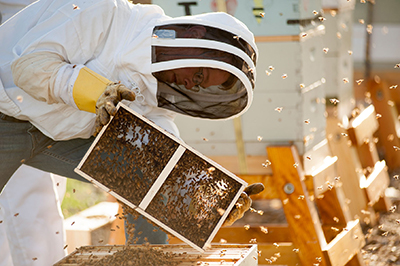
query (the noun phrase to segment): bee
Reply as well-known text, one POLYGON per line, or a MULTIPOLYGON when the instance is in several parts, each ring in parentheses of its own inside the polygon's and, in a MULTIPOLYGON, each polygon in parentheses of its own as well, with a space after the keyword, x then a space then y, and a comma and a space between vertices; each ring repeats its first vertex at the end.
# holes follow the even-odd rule
POLYGON ((390 89, 396 89, 398 85, 393 85, 388 88, 390 89))
POLYGON ((318 14, 318 11, 314 10, 313 9, 313 14, 316 15, 318 14))
POLYGON ((323 51, 326 55, 328 53, 329 49, 330 48, 323 48, 323 51))
POLYGON ((359 85, 365 80, 363 79, 360 79, 356 80, 356 83, 359 85))
POLYGON ((339 100, 335 98, 334 98, 330 99, 330 101, 331 103, 337 105, 335 104, 339 103, 339 100))
POLYGON ((372 34, 373 26, 370 24, 368 24, 366 29, 368 34, 372 34))
POLYGON ((265 227, 264 226, 260 226, 261 232, 264 232, 262 233, 267 234, 268 233, 268 229, 265 227))
POLYGON ((359 19, 358 21, 360 24, 364 24, 365 23, 364 19, 359 19))
POLYGON ((319 16, 318 19, 322 22, 326 20, 326 18, 322 16, 319 16))
POLYGON ((349 82, 348 78, 343 78, 343 81, 346 85, 346 83, 350 83, 349 82))
POLYGON ((283 78, 281 79, 286 79, 287 78, 287 74, 283 74, 281 77, 283 78))
POLYGON ((73 9, 74 10, 79 10, 80 9, 77 5, 73 4, 72 3, 73 9))

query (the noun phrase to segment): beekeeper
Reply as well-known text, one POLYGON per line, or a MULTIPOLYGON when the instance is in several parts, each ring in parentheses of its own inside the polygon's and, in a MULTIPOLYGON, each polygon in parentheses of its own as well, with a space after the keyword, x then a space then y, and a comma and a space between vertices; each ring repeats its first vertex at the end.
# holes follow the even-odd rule
POLYGON ((23 163, 50 172, 82 180, 73 170, 77 165, 93 141, 93 137, 116 111, 115 104, 122 100, 131 108, 151 120, 174 135, 179 136, 178 130, 173 121, 176 113, 204 119, 228 119, 242 115, 251 105, 255 80, 255 66, 257 51, 252 34, 243 23, 226 13, 210 13, 193 16, 174 18, 166 16, 160 7, 153 5, 133 5, 124 0, 69 0, 41 0, 23 10, 0 28, 0 80, 0 131, 2 142, 0 146, 1 188, 5 185, 12 174, 23 163))

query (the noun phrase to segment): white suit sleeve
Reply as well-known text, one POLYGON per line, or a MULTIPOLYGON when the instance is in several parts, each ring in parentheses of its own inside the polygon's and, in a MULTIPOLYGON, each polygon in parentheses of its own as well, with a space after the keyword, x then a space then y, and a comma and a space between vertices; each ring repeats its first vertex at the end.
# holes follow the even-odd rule
POLYGON ((28 54, 15 61, 12 65, 14 83, 19 87, 29 91, 32 96, 38 100, 46 102, 50 104, 62 102, 77 108, 75 103, 70 96, 73 86, 73 82, 77 77, 81 68, 83 68, 83 64, 78 66, 66 63, 64 58, 57 54, 49 52, 38 52, 34 53, 28 54))
POLYGON ((130 16, 127 8, 117 8, 117 4, 123 4, 123 1, 116 1, 106 0, 94 1, 88 0, 79 4, 79 8, 73 8, 70 0, 56 10, 44 20, 32 28, 19 42, 13 49, 18 58, 12 64, 13 77, 15 84, 37 99, 51 103, 65 103, 77 108, 74 100, 71 85, 73 86, 81 70, 86 63, 95 58, 107 41, 115 41, 109 36, 112 27, 116 27, 114 20, 115 16, 130 16))

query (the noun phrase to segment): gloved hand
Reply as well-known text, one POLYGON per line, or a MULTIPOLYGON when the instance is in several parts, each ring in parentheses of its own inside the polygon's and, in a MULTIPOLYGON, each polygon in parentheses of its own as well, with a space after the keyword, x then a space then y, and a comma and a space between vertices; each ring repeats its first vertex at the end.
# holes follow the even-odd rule
POLYGON ((249 210, 251 206, 252 202, 251 198, 248 196, 257 194, 263 191, 265 186, 261 183, 256 183, 246 187, 244 191, 239 198, 233 209, 229 214, 225 221, 224 222, 223 226, 230 226, 237 220, 243 217, 245 212, 249 210))
POLYGON ((114 116, 117 111, 116 104, 122 100, 127 100, 131 101, 135 100, 135 93, 131 90, 126 87, 122 84, 118 83, 110 83, 100 97, 98 99, 96 103, 96 113, 95 130, 94 137, 101 131, 102 127, 108 123, 110 119, 110 116, 114 116))

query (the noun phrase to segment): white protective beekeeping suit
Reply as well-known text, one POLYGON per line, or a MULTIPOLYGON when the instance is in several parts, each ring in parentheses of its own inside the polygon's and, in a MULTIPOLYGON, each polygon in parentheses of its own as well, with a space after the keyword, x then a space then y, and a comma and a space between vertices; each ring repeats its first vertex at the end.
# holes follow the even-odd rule
MULTIPOLYGON (((13 175, 6 187, 0 195, 0 244, 0 266, 32 265, 34 257, 38 259, 42 265, 51 265, 55 262, 64 257, 66 253, 64 249, 65 237, 63 225, 63 216, 61 212, 60 206, 65 190, 67 180, 63 177, 44 172, 26 165, 22 165, 13 175)), ((19 11, 34 1, 28 0, 0 0, 0 9, 1 19, 0 24, 3 23, 19 11)))

